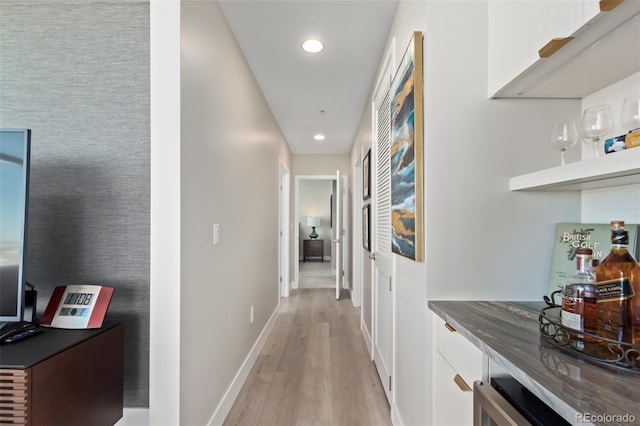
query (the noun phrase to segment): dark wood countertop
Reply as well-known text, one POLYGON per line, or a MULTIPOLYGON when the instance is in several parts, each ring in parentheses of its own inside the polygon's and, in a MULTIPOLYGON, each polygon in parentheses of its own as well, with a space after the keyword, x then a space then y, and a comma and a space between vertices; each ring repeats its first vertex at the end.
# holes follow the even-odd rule
POLYGON ((495 362, 572 424, 640 424, 640 375, 628 372, 622 372, 582 360, 547 343, 540 335, 538 317, 540 310, 546 305, 542 302, 453 301, 428 301, 428 307, 489 356, 495 362), (582 421, 580 415, 589 417, 591 421, 582 421))
POLYGON ((98 329, 63 329, 43 327, 43 331, 39 334, 27 338, 21 341, 0 345, 0 369, 27 369, 53 356, 94 336, 104 332, 123 323, 110 320, 105 320, 102 327, 98 329))

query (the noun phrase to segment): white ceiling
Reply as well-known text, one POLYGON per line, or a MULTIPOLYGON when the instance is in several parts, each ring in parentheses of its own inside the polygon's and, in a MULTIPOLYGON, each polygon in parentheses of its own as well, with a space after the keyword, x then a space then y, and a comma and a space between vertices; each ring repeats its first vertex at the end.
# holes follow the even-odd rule
POLYGON ((397 4, 397 0, 284 0, 219 0, 219 4, 269 105, 291 149, 294 154, 328 154, 349 152, 376 73, 397 4), (325 43, 324 52, 309 55, 301 49, 302 40, 315 36, 325 43), (317 133, 323 133, 327 139, 317 143, 312 137, 317 133))

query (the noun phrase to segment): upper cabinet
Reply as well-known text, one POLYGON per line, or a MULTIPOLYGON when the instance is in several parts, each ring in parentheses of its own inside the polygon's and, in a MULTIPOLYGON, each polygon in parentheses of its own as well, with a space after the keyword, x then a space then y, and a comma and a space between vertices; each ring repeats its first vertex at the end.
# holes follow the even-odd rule
POLYGON ((489 1, 489 55, 488 86, 490 98, 583 98, 640 70, 640 0, 605 0, 535 1, 525 0, 493 1, 489 1))

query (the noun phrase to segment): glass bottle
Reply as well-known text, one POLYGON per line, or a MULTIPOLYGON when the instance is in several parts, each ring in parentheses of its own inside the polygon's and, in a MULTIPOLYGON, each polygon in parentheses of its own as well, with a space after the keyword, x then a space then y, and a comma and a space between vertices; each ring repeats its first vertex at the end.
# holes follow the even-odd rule
MULTIPOLYGON (((598 333, 599 337, 633 344, 640 343, 640 266, 628 249, 628 231, 624 230, 624 221, 611 221, 611 252, 604 258, 596 269, 598 316, 598 333)), ((606 342, 602 342, 605 347, 606 342)))
POLYGON ((585 349, 585 341, 595 343, 595 338, 589 338, 583 334, 574 332, 570 330, 584 331, 595 335, 597 332, 597 315, 596 292, 595 285, 596 279, 592 272, 592 257, 593 253, 591 249, 582 248, 576 250, 576 273, 568 278, 563 288, 562 301, 561 322, 563 326, 569 329, 569 335, 571 339, 571 345, 581 350, 585 349))

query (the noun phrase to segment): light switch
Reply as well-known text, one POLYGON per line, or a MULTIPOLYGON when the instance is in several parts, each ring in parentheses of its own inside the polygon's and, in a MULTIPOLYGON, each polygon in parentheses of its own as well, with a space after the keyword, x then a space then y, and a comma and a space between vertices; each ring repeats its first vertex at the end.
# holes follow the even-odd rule
POLYGON ((220 238, 219 225, 218 223, 214 223, 213 226, 213 245, 218 245, 220 242, 220 238))

